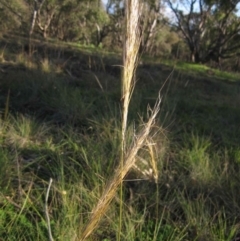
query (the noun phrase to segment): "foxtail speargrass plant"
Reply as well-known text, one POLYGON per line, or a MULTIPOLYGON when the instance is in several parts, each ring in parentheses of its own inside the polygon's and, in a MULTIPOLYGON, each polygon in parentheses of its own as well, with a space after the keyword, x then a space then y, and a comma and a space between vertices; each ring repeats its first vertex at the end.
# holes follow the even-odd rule
MULTIPOLYGON (((135 163, 138 151, 145 145, 149 136, 155 121, 155 118, 159 111, 161 100, 159 96, 149 118, 148 122, 144 125, 138 134, 136 134, 134 139, 130 148, 127 148, 125 144, 126 143, 125 139, 127 127, 128 111, 130 101, 134 86, 134 77, 138 59, 138 53, 141 39, 139 29, 140 4, 138 0, 125 0, 125 38, 123 54, 122 90, 122 137, 121 160, 113 176, 108 183, 103 193, 96 206, 93 210, 89 221, 82 233, 81 240, 82 241, 89 237, 96 228, 100 219, 104 215, 118 188, 120 185, 120 196, 122 200, 122 183, 123 179, 135 163)), ((120 240, 122 212, 122 201, 120 201, 120 222, 118 233, 118 240, 120 240)))

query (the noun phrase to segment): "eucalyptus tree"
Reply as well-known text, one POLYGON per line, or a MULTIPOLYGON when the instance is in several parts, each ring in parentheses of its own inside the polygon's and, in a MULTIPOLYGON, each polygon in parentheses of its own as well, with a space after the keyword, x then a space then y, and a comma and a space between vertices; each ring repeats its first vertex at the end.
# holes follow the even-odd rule
POLYGON ((49 36, 52 37, 56 37, 63 40, 78 41, 85 41, 88 43, 96 42, 98 37, 99 28, 101 28, 101 23, 107 20, 107 15, 104 10, 103 6, 100 0, 24 0, 28 3, 30 10, 31 8, 32 15, 30 27, 30 35, 34 32, 38 32, 45 38, 49 36))
POLYGON ((103 27, 108 21, 108 16, 104 9, 103 5, 97 0, 68 0, 60 7, 58 12, 53 20, 53 23, 51 27, 51 31, 54 36, 66 41, 78 41, 82 43, 90 44, 94 44, 98 45, 101 37, 100 35, 103 27))
POLYGON ((140 19, 141 23, 142 38, 141 45, 141 50, 145 49, 146 53, 150 50, 152 43, 153 39, 163 26, 164 19, 162 11, 163 9, 162 1, 158 0, 147 0, 143 1, 142 2, 142 6, 143 10, 142 11, 142 15, 140 19))
POLYGON ((207 62, 211 60, 220 63, 221 59, 230 57, 234 54, 238 53, 240 45, 239 42, 240 24, 240 20, 236 13, 237 5, 240 1, 232 0, 228 1, 220 0, 190 0, 187 2, 179 0, 177 1, 166 0, 168 4, 175 16, 175 23, 180 31, 190 51, 190 58, 192 62, 207 62), (185 8, 183 12, 183 4, 185 8))
POLYGON ((10 31, 15 32, 20 30, 20 32, 25 25, 28 20, 28 10, 27 5, 24 0, 0 0, 0 27, 1 33, 2 33, 10 31))
POLYGON ((184 11, 179 9, 179 4, 181 4, 181 1, 176 1, 166 0, 169 6, 175 15, 176 19, 176 23, 178 28, 181 32, 189 48, 190 52, 190 58, 192 62, 199 62, 201 58, 201 47, 207 30, 208 24, 208 18, 211 13, 211 5, 206 4, 204 0, 190 0, 185 8, 188 12, 184 14, 184 11))
POLYGON ((208 39, 211 41, 206 42, 205 51, 205 57, 204 61, 206 62, 210 60, 213 60, 220 64, 221 60, 233 57, 240 54, 240 18, 237 12, 237 5, 240 1, 215 1, 214 9, 209 19, 209 24, 208 39))
POLYGON ((35 24, 36 23, 44 38, 46 38, 48 33, 48 30, 55 15, 59 9, 60 5, 61 4, 59 0, 36 0, 30 1, 28 0, 29 5, 32 6, 33 10, 32 9, 33 15, 31 23, 30 34, 31 35, 32 34, 34 30, 35 24))

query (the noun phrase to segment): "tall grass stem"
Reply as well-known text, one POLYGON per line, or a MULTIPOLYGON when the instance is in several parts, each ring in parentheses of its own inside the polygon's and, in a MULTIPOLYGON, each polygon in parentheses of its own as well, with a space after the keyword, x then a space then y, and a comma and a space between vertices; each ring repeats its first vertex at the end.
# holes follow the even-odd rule
MULTIPOLYGON (((122 170, 123 168, 126 151, 126 136, 128 113, 129 105, 132 93, 134 89, 135 83, 134 78, 135 72, 137 65, 139 48, 141 40, 140 41, 139 24, 140 8, 140 4, 138 0, 125 0, 124 5, 125 3, 125 32, 124 37, 125 35, 123 50, 123 60, 122 83, 122 102, 123 100, 122 107, 122 136, 121 153, 121 157, 120 164, 122 170)), ((122 181, 120 184, 120 193, 119 226, 118 235, 117 240, 120 241, 120 237, 122 222, 122 198, 123 194, 122 185, 122 181)), ((120 176, 120 180, 124 179, 120 176)))

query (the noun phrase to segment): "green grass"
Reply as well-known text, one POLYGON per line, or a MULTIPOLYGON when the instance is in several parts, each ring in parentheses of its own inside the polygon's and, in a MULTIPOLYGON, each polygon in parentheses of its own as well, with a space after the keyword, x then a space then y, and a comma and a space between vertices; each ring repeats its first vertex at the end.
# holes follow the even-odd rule
POLYGON ((190 74, 196 77, 203 77, 207 78, 216 79, 233 82, 239 81, 239 77, 240 77, 239 73, 228 72, 226 71, 221 71, 217 69, 214 69, 204 65, 200 64, 183 62, 179 61, 175 61, 175 64, 173 61, 168 61, 164 60, 163 63, 169 66, 172 66, 173 64, 174 63, 174 67, 181 72, 184 73, 190 74))
MULTIPOLYGON (((54 178, 47 204, 54 240, 78 240, 93 208, 101 196, 105 185, 114 172, 120 157, 121 130, 120 95, 120 70, 103 68, 121 61, 108 55, 100 60, 97 56, 93 65, 89 66, 89 57, 71 49, 76 58, 68 60, 69 52, 61 56, 63 62, 67 61, 59 72, 54 50, 50 49, 47 58, 39 51, 29 60, 23 52, 21 46, 15 44, 15 49, 6 47, 2 57, 0 77, 0 112, 2 117, 0 123, 0 176, 0 237, 4 240, 49 240, 45 209, 45 198, 50 178, 54 178), (9 96, 8 114, 4 117, 8 92, 9 96)), ((208 73, 208 67, 179 63, 171 75, 171 67, 158 63, 145 63, 138 68, 136 87, 129 110, 129 127, 127 131, 127 143, 131 143, 135 132, 147 117, 147 105, 153 106, 159 90, 162 88, 162 102, 161 111, 156 124, 156 133, 153 139, 154 157, 157 162, 159 179, 156 185, 150 175, 143 175, 144 170, 149 172, 151 165, 151 156, 148 148, 143 148, 138 154, 138 168, 130 171, 123 185, 123 207, 121 240, 143 241, 148 240, 162 241, 195 240, 232 241, 240 231, 240 200, 239 196, 240 152, 240 113, 239 100, 240 87, 237 77, 213 70, 214 74, 208 73)), ((107 213, 101 221, 98 229, 88 240, 114 241, 118 235, 120 195, 118 192, 107 213)))

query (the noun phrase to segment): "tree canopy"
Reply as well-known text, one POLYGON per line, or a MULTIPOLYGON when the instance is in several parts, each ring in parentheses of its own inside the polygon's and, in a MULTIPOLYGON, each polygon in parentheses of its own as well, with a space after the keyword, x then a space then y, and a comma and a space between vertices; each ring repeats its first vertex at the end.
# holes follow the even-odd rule
POLYGON ((206 0, 193 0, 189 1, 187 10, 184 12, 178 8, 180 1, 175 1, 167 0, 168 5, 175 15, 176 19, 175 25, 181 32, 183 37, 189 48, 192 62, 202 62, 204 63, 212 60, 220 63, 221 59, 228 58, 239 54, 239 41, 240 19, 237 12, 237 6, 240 1, 206 0))

